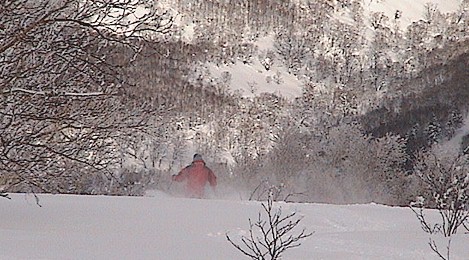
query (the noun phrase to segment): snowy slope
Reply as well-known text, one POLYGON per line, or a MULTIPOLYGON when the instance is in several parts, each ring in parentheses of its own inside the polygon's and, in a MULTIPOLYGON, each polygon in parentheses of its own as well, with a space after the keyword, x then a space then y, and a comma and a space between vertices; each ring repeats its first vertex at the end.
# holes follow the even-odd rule
POLYGON ((439 11, 444 14, 444 13, 455 12, 459 6, 462 1, 460 0, 380 0, 363 0, 363 4, 366 15, 368 17, 370 12, 382 12, 391 19, 393 19, 397 10, 401 11, 401 16, 399 19, 401 27, 405 28, 413 22, 423 19, 426 4, 432 4, 438 7, 439 11))
MULTIPOLYGON (((301 95, 303 83, 294 75, 290 74, 287 69, 287 68, 277 61, 272 68, 268 70, 262 65, 258 58, 253 58, 252 62, 248 64, 239 61, 232 65, 224 65, 218 66, 211 63, 208 64, 208 68, 212 76, 216 78, 221 78, 223 73, 229 73, 231 77, 230 86, 230 90, 233 92, 239 92, 242 96, 249 97, 256 96, 262 93, 274 93, 289 99, 292 99, 301 95)), ((258 39, 255 44, 258 48, 259 51, 275 50, 274 45, 274 37, 271 33, 271 35, 258 39)))
POLYGON ((230 90, 233 92, 238 92, 245 97, 251 97, 256 96, 262 93, 274 93, 283 97, 290 99, 300 96, 302 92, 302 83, 293 75, 288 73, 286 69, 282 66, 276 67, 268 71, 266 71, 257 59, 251 64, 246 64, 239 62, 233 65, 227 65, 217 66, 213 64, 209 64, 208 67, 212 75, 216 78, 220 78, 223 72, 227 72, 231 74, 230 90), (280 76, 280 81, 271 80, 277 76, 280 76))
MULTIPOLYGON (((201 200, 174 198, 160 193, 154 197, 116 197, 92 196, 39 195, 41 207, 36 206, 33 195, 12 194, 12 200, 0 199, 0 259, 159 259, 166 260, 247 259, 226 241, 225 234, 227 231, 234 240, 248 231, 248 218, 256 219, 261 205, 256 202, 225 200, 201 200)), ((427 245, 428 237, 420 228, 418 222, 409 209, 376 205, 352 205, 290 204, 280 203, 284 213, 295 211, 304 216, 300 226, 316 232, 299 247, 286 252, 284 259, 429 259, 438 259, 427 245)), ((451 241, 452 254, 451 259, 456 260, 469 259, 469 235, 459 235, 451 241)), ((433 211, 430 216, 436 216, 433 211)))

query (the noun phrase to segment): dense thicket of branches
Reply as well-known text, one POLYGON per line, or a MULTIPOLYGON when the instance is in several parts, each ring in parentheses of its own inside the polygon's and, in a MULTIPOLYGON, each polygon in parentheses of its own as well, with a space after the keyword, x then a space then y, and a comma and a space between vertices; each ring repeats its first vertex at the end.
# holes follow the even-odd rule
POLYGON ((3 2, 0 8, 0 176, 8 191, 24 191, 27 186, 34 191, 91 193, 109 189, 105 181, 118 161, 117 143, 121 137, 146 129, 148 121, 159 114, 157 106, 133 99, 126 78, 121 75, 121 68, 130 64, 139 50, 146 37, 154 37, 169 30, 171 20, 151 7, 148 1, 131 0, 123 1, 86 1, 70 0, 52 1, 8 0, 3 2))

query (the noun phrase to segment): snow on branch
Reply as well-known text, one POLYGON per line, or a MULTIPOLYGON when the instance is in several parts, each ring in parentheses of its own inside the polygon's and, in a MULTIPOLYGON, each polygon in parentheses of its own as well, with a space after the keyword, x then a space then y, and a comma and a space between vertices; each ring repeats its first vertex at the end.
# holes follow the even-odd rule
MULTIPOLYGON (((45 96, 46 96, 54 94, 58 94, 59 93, 54 93, 50 91, 37 91, 19 88, 13 88, 11 89, 2 91, 2 94, 7 94, 11 93, 20 92, 26 94, 45 96)), ((87 97, 102 96, 109 95, 108 93, 100 92, 77 93, 68 92, 64 92, 59 94, 62 96, 81 97, 87 97)))

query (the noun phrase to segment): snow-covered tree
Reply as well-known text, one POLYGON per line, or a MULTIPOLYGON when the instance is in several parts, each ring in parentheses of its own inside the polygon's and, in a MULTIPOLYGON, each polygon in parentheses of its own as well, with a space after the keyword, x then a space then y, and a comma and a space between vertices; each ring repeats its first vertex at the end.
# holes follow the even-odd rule
MULTIPOLYGON (((434 226, 425 220, 422 224, 426 224, 430 227, 427 231, 430 233, 441 233, 447 237, 455 234, 460 227, 468 224, 469 216, 469 163, 467 155, 459 154, 455 156, 450 154, 442 155, 430 151, 428 152, 421 152, 417 157, 417 161, 414 168, 415 173, 419 178, 422 184, 422 199, 415 205, 421 208, 434 208, 440 210, 441 222, 434 226)), ((424 217, 421 213, 419 216, 424 217)))
POLYGON ((91 193, 102 191, 92 187, 96 180, 107 180, 111 178, 112 168, 117 162, 116 142, 117 138, 146 129, 149 118, 156 117, 163 108, 140 99, 133 98, 132 89, 120 68, 130 65, 146 41, 168 32, 173 19, 156 9, 153 1, 143 1, 139 0, 119 1, 102 0, 94 1, 66 0, 55 1, 37 0, 2 1, 0 10, 0 175, 8 180, 7 191, 26 191, 30 187, 34 191, 91 193))
POLYGON ((439 122, 433 118, 435 120, 432 120, 424 130, 425 134, 427 135, 428 141, 428 145, 430 145, 430 146, 439 142, 440 140, 441 142, 441 134, 442 130, 441 126, 439 122))
POLYGON ((454 154, 450 153, 441 154, 431 151, 423 152, 423 151, 418 154, 414 170, 421 183, 422 190, 420 195, 415 202, 411 203, 411 208, 420 222, 422 229, 427 233, 431 235, 442 235, 447 238, 446 253, 442 252, 434 238, 430 238, 429 246, 441 259, 450 259, 451 245, 451 238, 461 228, 469 229, 469 163, 468 156, 462 153, 458 153, 454 154), (426 209, 434 209, 438 210, 440 218, 437 222, 431 221, 425 214, 426 209))
POLYGON ((370 44, 370 54, 369 52, 370 65, 369 69, 371 76, 371 84, 374 90, 379 91, 383 89, 388 83, 387 81, 389 77, 388 73, 391 66, 391 60, 388 53, 390 49, 390 41, 393 37, 392 35, 392 31, 389 26, 389 18, 382 13, 378 12, 376 13, 372 13, 370 20, 370 23, 374 34, 372 42, 370 44))
POLYGON ((280 30, 277 32, 275 41, 274 45, 277 52, 280 57, 290 73, 297 75, 299 71, 304 65, 306 60, 311 53, 304 36, 291 29, 289 30, 280 30))

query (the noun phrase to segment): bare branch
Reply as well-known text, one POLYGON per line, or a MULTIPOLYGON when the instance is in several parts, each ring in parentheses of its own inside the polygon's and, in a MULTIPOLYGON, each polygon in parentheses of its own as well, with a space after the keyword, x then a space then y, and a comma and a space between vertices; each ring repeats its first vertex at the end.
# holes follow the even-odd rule
MULTIPOLYGON (((6 94, 16 92, 21 92, 27 94, 35 95, 48 96, 55 94, 50 91, 37 91, 19 88, 11 88, 13 89, 5 90, 1 94, 6 94)), ((64 92, 64 93, 59 94, 63 96, 80 97, 91 97, 109 95, 109 94, 102 92, 98 92, 80 93, 76 93, 64 92)))
POLYGON ((102 185, 102 190, 107 190, 106 184, 94 184, 112 178, 119 165, 121 142, 130 142, 152 132, 164 123, 160 118, 161 113, 168 107, 156 102, 150 103, 144 98, 132 96, 133 89, 124 70, 136 57, 146 45, 170 28, 172 19, 167 12, 160 12, 147 1, 139 0, 114 1, 110 0, 85 1, 75 0, 49 1, 45 0, 19 0, 7 2, 0 7, 0 117, 0 172, 9 182, 6 192, 24 191, 93 193, 100 192, 93 185, 102 185))
POLYGON ((297 213, 295 212, 282 216, 281 208, 274 210, 272 197, 270 195, 267 203, 262 203, 262 208, 267 220, 262 219, 263 214, 259 213, 258 219, 253 225, 250 219, 249 222, 250 224, 249 237, 241 237, 241 241, 244 245, 244 247, 234 242, 227 234, 226 237, 231 244, 245 255, 250 257, 253 259, 280 259, 282 254, 288 249, 297 247, 301 245, 300 241, 312 235, 304 229, 298 234, 292 234, 292 232, 300 222, 301 218, 295 219, 297 213), (260 233, 259 237, 254 235, 255 232, 260 233))

